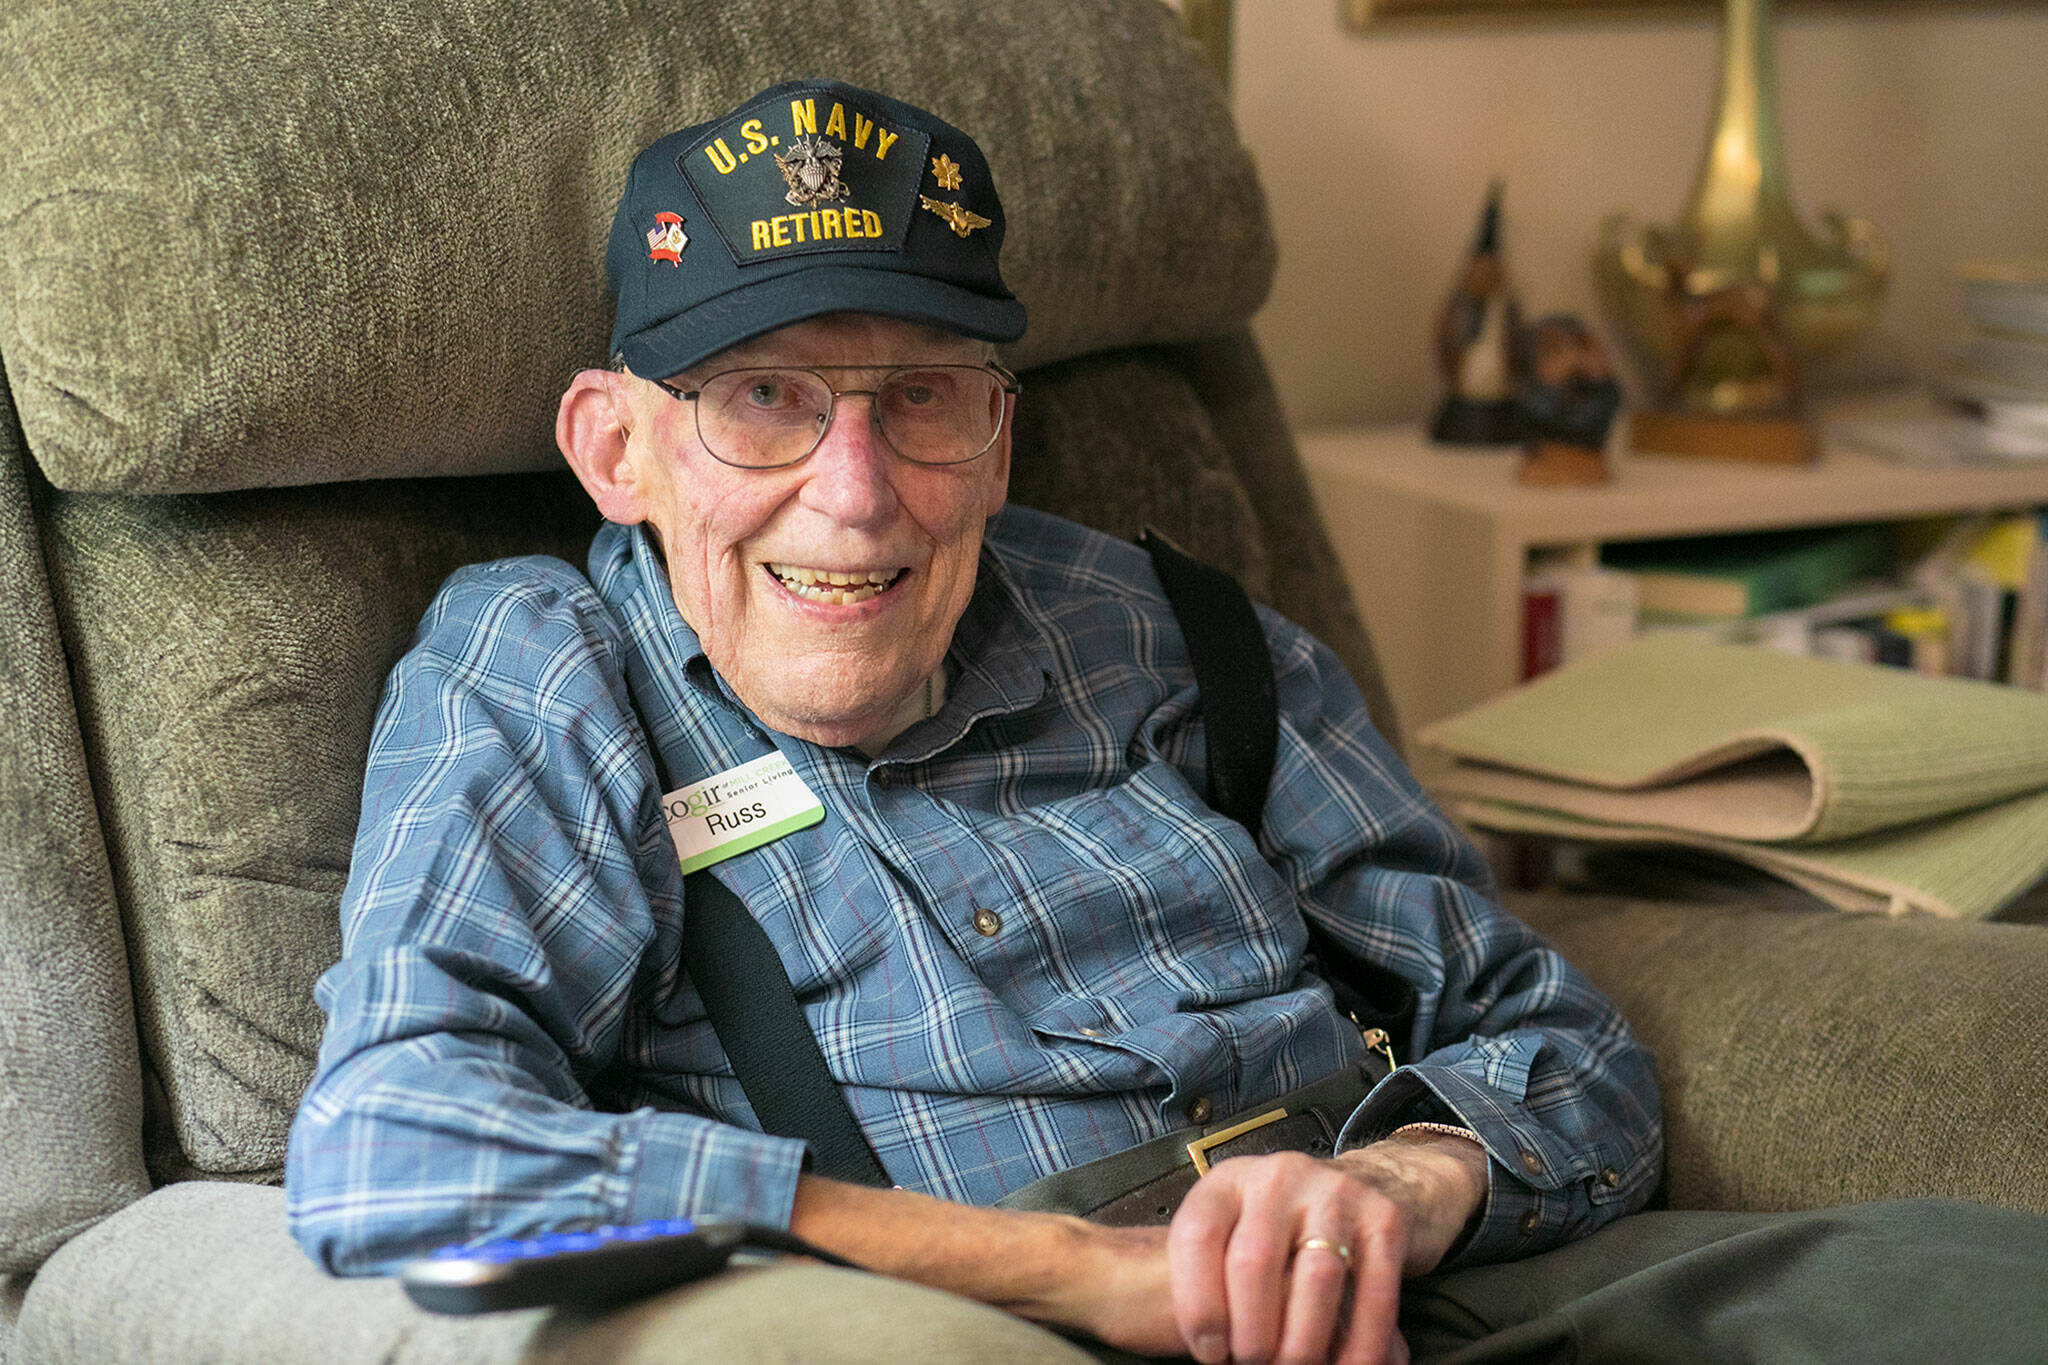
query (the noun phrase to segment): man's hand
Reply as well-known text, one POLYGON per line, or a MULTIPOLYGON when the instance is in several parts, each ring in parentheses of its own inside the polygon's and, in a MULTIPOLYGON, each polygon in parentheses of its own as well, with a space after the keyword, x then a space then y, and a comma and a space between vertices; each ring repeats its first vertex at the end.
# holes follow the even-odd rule
POLYGON ((1344 1365, 1407 1361, 1407 1350, 1396 1329, 1401 1278, 1427 1272, 1439 1262, 1487 1193, 1486 1155, 1475 1142, 1443 1134, 1386 1141, 1327 1160, 1289 1153, 1222 1161, 1186 1196, 1167 1237, 1174 1316, 1190 1353, 1202 1362, 1340 1362, 1344 1365))
POLYGON ((1486 1194, 1486 1154, 1475 1144, 1452 1136, 1388 1141, 1326 1160, 1290 1153, 1224 1160, 1196 1185, 1169 1228, 1108 1228, 1065 1216, 976 1208, 902 1191, 874 1190, 803 1176, 791 1225, 796 1234, 876 1271, 951 1290, 1053 1325, 1077 1329, 1125 1349, 1154 1355, 1192 1354, 1204 1362, 1339 1361, 1347 1365, 1408 1359, 1395 1327, 1400 1278, 1433 1268, 1486 1194), (1333 1250, 1300 1244, 1316 1237, 1351 1251, 1349 1265, 1333 1250))

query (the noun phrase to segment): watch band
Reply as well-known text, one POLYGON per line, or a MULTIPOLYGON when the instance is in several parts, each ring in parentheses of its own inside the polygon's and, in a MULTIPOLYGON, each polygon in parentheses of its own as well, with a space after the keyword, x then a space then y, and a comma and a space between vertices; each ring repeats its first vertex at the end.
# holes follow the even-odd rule
POLYGON ((1462 1138, 1484 1146, 1478 1134, 1469 1128, 1449 1124, 1429 1122, 1420 1122, 1402 1125, 1386 1135, 1389 1140, 1409 1134, 1447 1136, 1462 1138))

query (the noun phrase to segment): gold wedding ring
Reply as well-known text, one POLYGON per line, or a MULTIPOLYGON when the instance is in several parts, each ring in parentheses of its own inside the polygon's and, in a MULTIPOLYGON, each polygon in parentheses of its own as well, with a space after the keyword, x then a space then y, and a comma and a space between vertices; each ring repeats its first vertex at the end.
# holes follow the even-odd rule
POLYGON ((1323 1237, 1311 1237, 1300 1242, 1296 1247, 1297 1254, 1304 1251, 1315 1249, 1333 1252, 1341 1259, 1348 1269, 1352 1262, 1352 1253, 1349 1247, 1341 1243, 1323 1237))

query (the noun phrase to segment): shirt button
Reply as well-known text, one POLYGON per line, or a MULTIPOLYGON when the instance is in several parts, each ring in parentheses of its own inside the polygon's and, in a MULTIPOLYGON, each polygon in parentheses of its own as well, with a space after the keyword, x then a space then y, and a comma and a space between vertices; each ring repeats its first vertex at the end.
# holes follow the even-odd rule
POLYGON ((994 937, 999 933, 1002 925, 1001 917, 995 911, 985 908, 977 908, 972 918, 972 923, 975 930, 983 936, 994 937))
POLYGON ((1518 1227, 1523 1236, 1533 1235, 1539 1228, 1542 1221, 1539 1214, 1536 1210, 1532 1209, 1524 1212, 1519 1221, 1518 1227))
POLYGON ((1192 1123, 1199 1124, 1208 1122, 1213 1115, 1213 1104, 1208 1097, 1197 1097, 1187 1107, 1187 1117, 1192 1123))
POLYGON ((1521 1164, 1526 1172, 1533 1176, 1542 1174, 1543 1164, 1537 1153, 1533 1149, 1523 1148, 1520 1153, 1521 1164))
POLYGON ((1620 1180, 1620 1176, 1616 1170, 1610 1167, 1602 1170, 1599 1177, 1601 1184, 1610 1189, 1618 1187, 1620 1180))

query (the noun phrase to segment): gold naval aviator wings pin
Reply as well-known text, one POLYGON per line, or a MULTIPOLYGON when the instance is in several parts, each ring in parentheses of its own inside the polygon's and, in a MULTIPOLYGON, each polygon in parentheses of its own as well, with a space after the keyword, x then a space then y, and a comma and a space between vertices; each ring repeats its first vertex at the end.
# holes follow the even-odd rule
POLYGON ((920 205, 943 219, 959 237, 965 238, 975 229, 989 226, 992 220, 975 214, 960 205, 949 202, 939 201, 920 195, 920 205))

